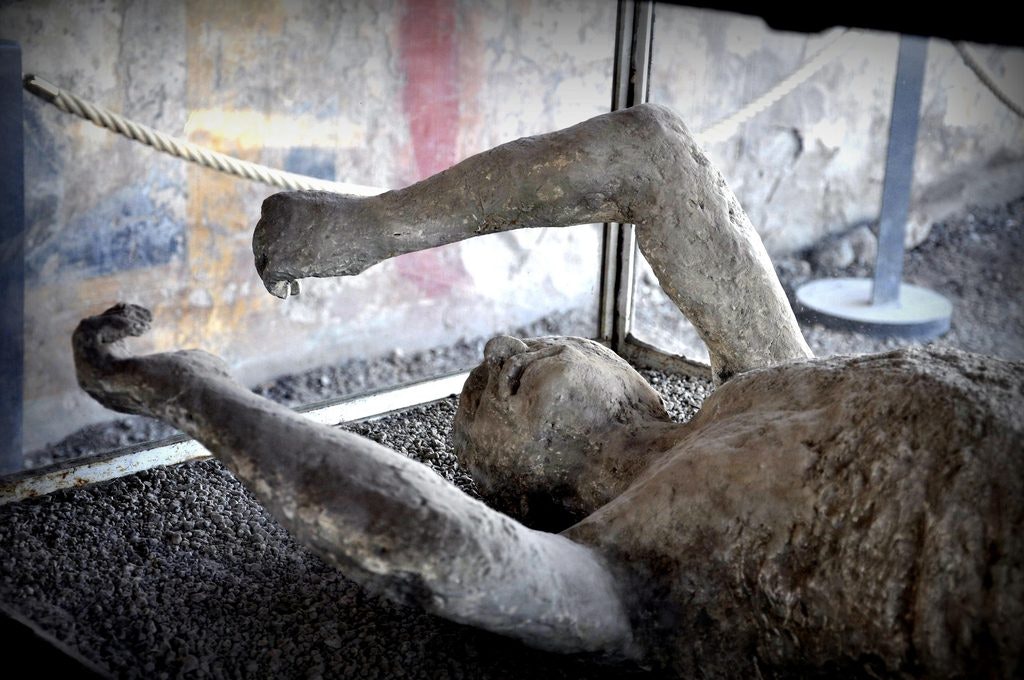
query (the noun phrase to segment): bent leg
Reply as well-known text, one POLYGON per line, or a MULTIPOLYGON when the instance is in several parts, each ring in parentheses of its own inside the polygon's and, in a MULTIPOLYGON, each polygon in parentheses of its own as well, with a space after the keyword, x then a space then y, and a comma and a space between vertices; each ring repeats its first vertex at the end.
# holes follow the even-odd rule
POLYGON ((513 141, 467 159, 445 171, 409 187, 372 197, 356 197, 320 192, 285 192, 267 198, 252 240, 257 269, 270 293, 286 298, 292 282, 301 277, 356 274, 375 263, 394 256, 489 233, 529 227, 554 227, 596 222, 636 223, 639 245, 651 263, 665 291, 693 323, 708 346, 716 379, 723 380, 736 373, 811 355, 759 236, 723 179, 674 112, 655 105, 644 105, 597 117, 561 131, 513 141))
POLYGON ((619 656, 633 655, 631 629, 625 607, 609 568, 597 553, 561 536, 533 531, 471 498, 422 465, 362 437, 318 424, 252 393, 232 380, 218 359, 198 350, 131 357, 121 339, 147 331, 150 313, 141 307, 121 305, 82 321, 73 335, 75 361, 81 386, 104 405, 119 411, 149 415, 168 421, 199 440, 245 483, 267 509, 299 540, 354 580, 394 598, 411 599, 439 616, 514 637, 541 648, 561 652, 599 652, 619 656))

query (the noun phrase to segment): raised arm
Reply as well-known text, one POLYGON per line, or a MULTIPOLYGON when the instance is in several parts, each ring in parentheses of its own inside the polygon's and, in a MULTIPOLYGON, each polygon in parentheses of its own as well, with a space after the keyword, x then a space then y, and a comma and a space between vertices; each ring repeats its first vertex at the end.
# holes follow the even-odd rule
POLYGON ((133 357, 124 348, 121 339, 147 331, 150 313, 143 308, 123 304, 81 322, 72 339, 80 385, 106 407, 161 418, 196 438, 227 466, 294 537, 354 580, 396 599, 409 600, 440 616, 519 639, 538 648, 562 652, 595 652, 627 657, 634 654, 629 618, 608 566, 595 552, 561 536, 533 531, 471 498, 421 464, 362 437, 319 424, 252 393, 230 379, 220 360, 204 352, 192 351, 133 357))
POLYGON ((303 277, 353 275, 384 259, 484 234, 528 227, 554 227, 596 222, 636 223, 638 242, 671 299, 692 322, 708 346, 716 379, 723 380, 738 372, 811 356, 759 236, 723 179, 675 113, 661 106, 644 105, 597 117, 561 131, 513 141, 467 159, 445 171, 409 187, 371 197, 356 197, 320 192, 285 192, 267 198, 252 241, 257 269, 270 293, 286 298, 293 281, 303 277))

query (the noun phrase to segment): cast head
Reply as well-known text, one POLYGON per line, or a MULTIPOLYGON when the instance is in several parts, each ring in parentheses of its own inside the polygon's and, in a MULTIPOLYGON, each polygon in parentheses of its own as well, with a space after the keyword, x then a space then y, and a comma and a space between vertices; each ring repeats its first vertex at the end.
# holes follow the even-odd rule
POLYGON ((536 528, 560 531, 620 494, 646 465, 645 451, 629 450, 637 434, 652 423, 670 421, 659 395, 631 366, 598 342, 572 337, 548 337, 523 340, 501 335, 486 343, 483 362, 470 374, 462 393, 453 432, 457 457, 470 470, 484 499, 496 508, 536 528))

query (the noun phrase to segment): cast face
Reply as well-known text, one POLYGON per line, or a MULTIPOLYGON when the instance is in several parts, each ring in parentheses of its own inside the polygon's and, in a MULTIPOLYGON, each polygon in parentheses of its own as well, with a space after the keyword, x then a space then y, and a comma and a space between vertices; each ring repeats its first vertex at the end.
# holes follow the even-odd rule
POLYGON ((573 517, 590 514, 595 495, 582 488, 584 481, 602 477, 600 467, 610 463, 605 447, 615 430, 653 420, 668 420, 659 396, 636 371, 607 348, 593 341, 567 337, 552 337, 524 340, 500 335, 486 344, 483 363, 472 372, 463 390, 454 427, 456 453, 472 474, 483 496, 496 507, 514 516, 537 515, 542 499, 554 499, 558 508, 545 508, 544 512, 565 512, 573 517))

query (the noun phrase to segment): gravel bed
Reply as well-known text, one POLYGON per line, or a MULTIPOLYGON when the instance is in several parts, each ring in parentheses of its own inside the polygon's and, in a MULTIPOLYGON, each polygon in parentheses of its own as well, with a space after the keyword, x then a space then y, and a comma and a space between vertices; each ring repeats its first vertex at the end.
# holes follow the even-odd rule
POLYGON ((702 378, 669 373, 648 369, 640 369, 639 372, 662 397, 669 415, 677 422, 686 422, 693 418, 699 410, 704 400, 712 392, 712 385, 710 381, 702 378))
MULTIPOLYGON (((371 595, 295 543, 219 462, 210 460, 156 469, 80 489, 70 490, 0 507, 0 600, 118 678, 423 678, 526 679, 656 677, 643 669, 604 666, 591 660, 546 654, 500 637, 451 623, 371 595)), ((426 464, 470 494, 475 494, 473 483, 454 458, 449 431, 457 401, 453 398, 350 428, 426 464)), ((698 379, 644 371, 676 418, 687 419, 698 407, 711 386, 698 379)), ((18 659, 17 651, 8 649, 8 662, 18 659)))

